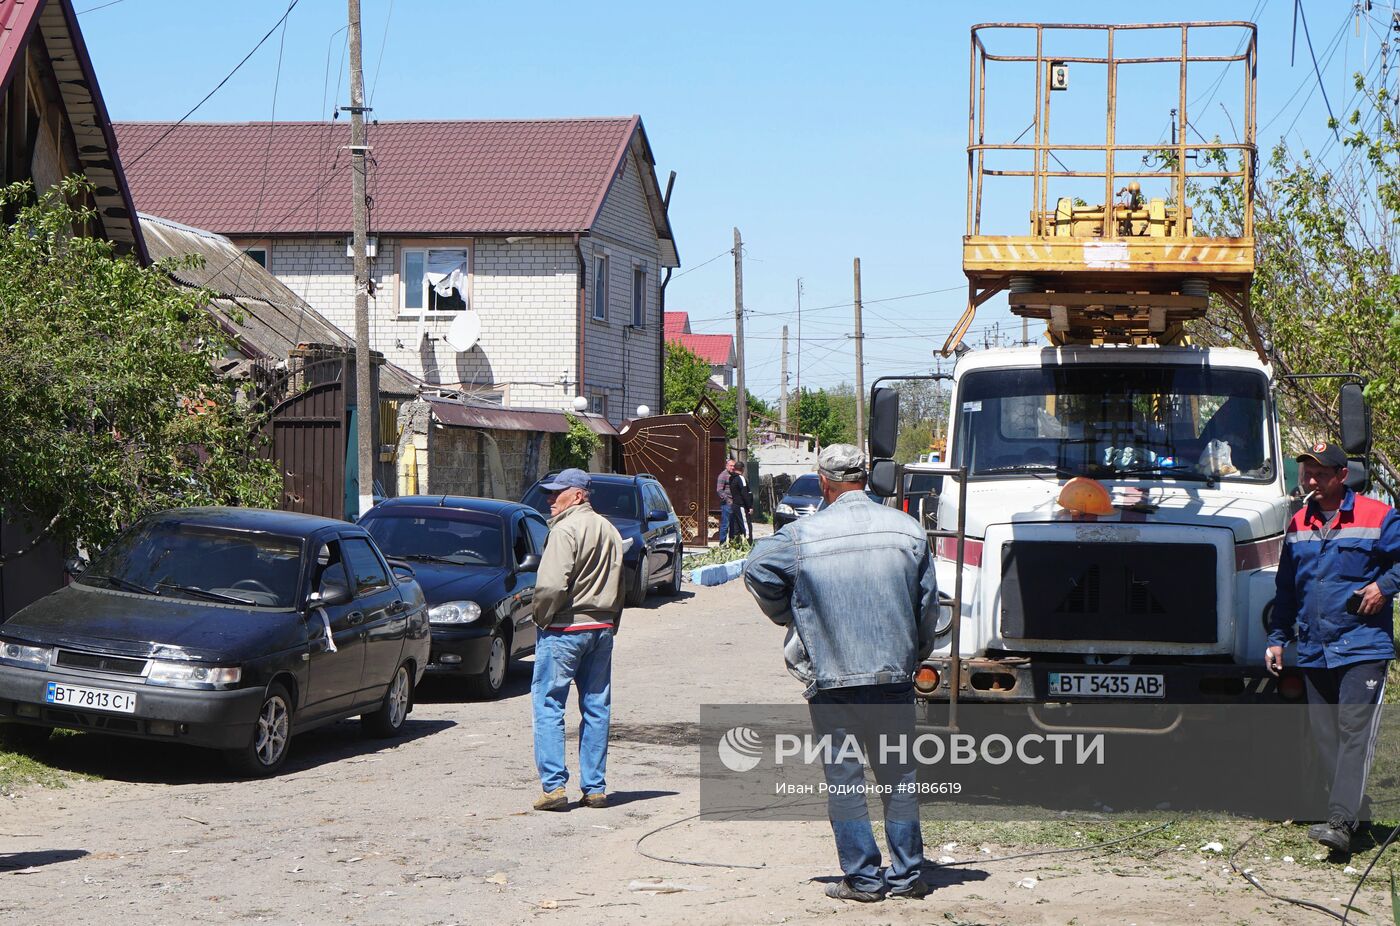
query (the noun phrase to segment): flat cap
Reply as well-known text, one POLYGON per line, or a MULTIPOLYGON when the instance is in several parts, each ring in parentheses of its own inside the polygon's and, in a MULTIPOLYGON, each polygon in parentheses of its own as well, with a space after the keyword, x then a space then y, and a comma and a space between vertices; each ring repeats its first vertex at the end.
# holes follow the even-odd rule
POLYGON ((818 459, 818 472, 834 482, 854 482, 865 478, 867 474, 866 464, 864 455, 858 447, 848 444, 832 444, 822 450, 818 459))

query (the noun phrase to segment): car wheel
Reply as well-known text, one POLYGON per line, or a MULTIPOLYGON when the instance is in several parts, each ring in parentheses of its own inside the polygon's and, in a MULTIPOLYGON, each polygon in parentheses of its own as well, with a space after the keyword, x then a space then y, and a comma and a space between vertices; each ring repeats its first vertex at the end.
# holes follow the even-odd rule
POLYGON ((258 713, 254 729, 246 746, 225 752, 226 758, 234 772, 247 777, 263 777, 275 774, 285 761, 291 741, 292 708, 290 696, 283 685, 275 683, 268 687, 258 713))
POLYGON ((503 688, 509 664, 509 640, 499 628, 492 633, 486 664, 482 671, 468 680, 468 690, 474 697, 482 699, 495 699, 499 696, 503 688))
POLYGON ((404 663, 399 666, 390 683, 380 707, 376 710, 361 716, 362 728, 367 735, 378 738, 387 738, 400 734, 412 705, 412 677, 408 663, 404 663))
POLYGON ((677 597, 681 592, 683 579, 682 558, 680 550, 678 549, 672 575, 670 579, 662 588, 662 593, 668 597, 677 597))
POLYGON ((7 746, 23 749, 32 749, 40 747, 47 743, 50 738, 52 731, 52 727, 14 723, 6 723, 0 726, 0 742, 7 746))
POLYGON ((645 575, 644 558, 639 563, 633 579, 629 584, 626 594, 625 604, 629 607, 638 607, 644 604, 647 594, 647 587, 645 575))

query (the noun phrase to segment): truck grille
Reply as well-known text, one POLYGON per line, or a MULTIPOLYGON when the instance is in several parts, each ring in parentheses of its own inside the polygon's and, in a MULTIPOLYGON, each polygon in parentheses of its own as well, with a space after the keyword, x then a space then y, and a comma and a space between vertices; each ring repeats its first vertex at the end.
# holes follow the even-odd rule
POLYGON ((95 671, 137 676, 142 675, 146 667, 147 660, 63 649, 59 649, 54 664, 60 666, 95 671))
POLYGON ((1208 544, 1009 541, 1002 548, 1001 632, 1004 637, 1057 640, 1145 641, 1183 643, 1214 643, 1217 635, 1216 548, 1208 544))

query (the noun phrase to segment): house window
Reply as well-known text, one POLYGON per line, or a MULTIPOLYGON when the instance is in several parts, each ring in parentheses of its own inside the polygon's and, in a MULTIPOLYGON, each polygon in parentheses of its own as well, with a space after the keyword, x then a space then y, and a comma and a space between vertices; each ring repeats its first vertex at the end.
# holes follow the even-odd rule
POLYGON ((634 268, 633 277, 633 285, 632 326, 636 328, 644 328, 646 309, 646 287, 647 275, 645 270, 638 268, 634 268))
POLYGON ((470 291, 471 253, 469 248, 406 248, 402 250, 400 271, 401 275, 402 310, 409 313, 426 311, 430 313, 458 312, 470 307, 470 291))
POLYGON ((245 254, 265 269, 268 267, 268 249, 265 247, 249 247, 244 249, 245 254))
POLYGON ((607 395, 595 393, 590 397, 590 413, 606 417, 607 412, 607 395))
POLYGON ((594 279, 592 307, 592 319, 599 321, 606 321, 607 315, 608 285, 608 258, 604 255, 595 255, 594 260, 594 279))

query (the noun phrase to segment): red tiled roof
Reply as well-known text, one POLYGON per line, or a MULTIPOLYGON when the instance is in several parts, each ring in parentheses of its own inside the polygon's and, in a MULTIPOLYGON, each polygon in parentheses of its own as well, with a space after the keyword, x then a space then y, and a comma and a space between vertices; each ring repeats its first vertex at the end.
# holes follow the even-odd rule
POLYGON ((666 311, 664 315, 664 333, 667 340, 671 340, 676 336, 689 333, 688 312, 676 312, 666 311))
MULTIPOLYGON (((639 116, 612 118, 503 121, 423 121, 381 122, 366 129, 373 156, 369 177, 372 232, 387 234, 568 233, 588 231, 635 134, 641 131, 639 116)), ((348 120, 332 122, 224 123, 182 124, 152 148, 171 123, 120 123, 116 127, 135 204, 140 211, 227 235, 345 233, 352 227, 348 120)), ((647 151, 643 170, 654 169, 647 151)), ((670 228, 661 229, 661 238, 670 239, 670 228)))
POLYGON ((678 343, 711 365, 728 365, 731 361, 734 338, 729 335, 703 334, 684 334, 672 335, 668 333, 667 340, 678 343))

